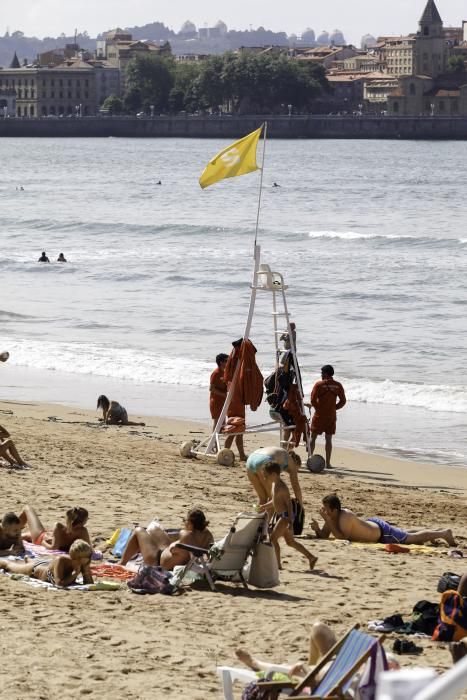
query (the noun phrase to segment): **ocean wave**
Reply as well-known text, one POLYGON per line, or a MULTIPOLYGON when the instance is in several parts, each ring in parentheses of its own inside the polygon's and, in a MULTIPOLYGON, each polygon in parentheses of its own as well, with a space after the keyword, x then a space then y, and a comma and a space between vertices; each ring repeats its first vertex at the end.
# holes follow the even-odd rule
POLYGON ((312 231, 308 233, 308 238, 321 239, 336 239, 344 241, 354 241, 359 240, 363 241, 388 242, 402 242, 414 246, 439 247, 445 247, 462 246, 467 244, 467 238, 443 238, 424 236, 417 236, 397 234, 391 234, 369 233, 350 231, 341 231, 324 230, 320 231, 312 231))
MULTIPOLYGON (((94 375, 129 381, 138 384, 168 384, 207 387, 213 367, 211 362, 180 356, 168 356, 136 348, 121 348, 99 344, 57 342, 9 339, 4 337, 3 346, 9 350, 11 364, 39 369, 83 375, 94 375)), ((411 382, 399 382, 388 379, 376 380, 344 378, 343 382, 350 402, 392 405, 421 408, 436 412, 467 413, 467 386, 434 385, 411 382)), ((302 366, 305 387, 311 386, 315 377, 302 366)))

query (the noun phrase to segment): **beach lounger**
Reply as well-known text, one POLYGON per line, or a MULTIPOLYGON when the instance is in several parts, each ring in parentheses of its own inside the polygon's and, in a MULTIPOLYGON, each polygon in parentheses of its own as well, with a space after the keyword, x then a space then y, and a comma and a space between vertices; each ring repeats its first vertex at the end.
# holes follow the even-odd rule
POLYGON ((249 556, 253 551, 257 543, 266 535, 267 525, 267 517, 265 513, 240 513, 236 518, 226 537, 208 550, 182 544, 175 545, 192 553, 191 561, 178 573, 173 576, 172 583, 177 586, 181 585, 184 579, 190 575, 198 574, 206 578, 212 591, 216 591, 215 580, 231 581, 239 578, 245 588, 248 588, 242 572, 244 566, 249 556))
POLYGON ((359 631, 359 625, 355 625, 321 660, 299 683, 267 682, 261 684, 261 688, 269 691, 268 700, 276 700, 282 691, 288 692, 289 697, 313 699, 317 700, 326 699, 330 700, 343 698, 345 693, 351 685, 353 676, 372 654, 377 654, 385 638, 384 634, 378 639, 359 631), (332 664, 321 681, 316 681, 317 676, 320 672, 331 660, 332 664), (306 687, 312 689, 311 695, 305 692, 306 687))

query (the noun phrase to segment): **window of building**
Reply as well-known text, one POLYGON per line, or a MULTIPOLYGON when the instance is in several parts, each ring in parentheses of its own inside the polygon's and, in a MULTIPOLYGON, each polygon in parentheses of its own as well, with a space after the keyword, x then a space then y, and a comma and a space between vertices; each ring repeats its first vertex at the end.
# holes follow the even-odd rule
POLYGON ((59 81, 59 86, 62 87, 63 85, 63 81, 61 78, 59 81))
POLYGON ((399 104, 398 102, 394 102, 393 107, 394 112, 397 113, 399 112, 399 104))
POLYGON ((455 99, 452 102, 452 112, 456 114, 458 113, 459 106, 458 105, 458 101, 459 100, 455 99))
POLYGON ((49 109, 49 113, 53 115, 55 115, 56 112, 55 107, 56 106, 51 106, 49 109))
POLYGON ((54 86, 54 79, 51 79, 51 85, 54 86))
POLYGON ((409 91, 411 96, 414 96, 416 93, 416 87, 414 83, 411 83, 410 86, 409 91))
POLYGON ((59 98, 62 99, 63 99, 64 95, 63 91, 61 89, 59 93, 59 98))
POLYGON ((72 83, 71 79, 68 79, 68 86, 71 87, 72 83))
POLYGON ((423 33, 425 36, 429 36, 429 27, 427 26, 425 26, 423 32, 423 33))
POLYGON ((85 86, 88 87, 89 85, 89 81, 87 78, 85 81, 85 86))
POLYGON ((64 114, 64 106, 61 105, 59 108, 59 114, 62 115, 64 114))
POLYGON ((80 85, 80 81, 78 78, 76 81, 76 86, 79 87, 80 85))
POLYGON ((47 108, 44 106, 42 106, 41 112, 42 116, 46 116, 47 114, 47 108))
POLYGON ((30 108, 30 117, 34 117, 35 115, 35 110, 34 105, 31 105, 30 108))
POLYGON ((79 90, 77 90, 76 94, 76 98, 79 99, 81 99, 81 94, 79 90))
POLYGON ((69 114, 73 114, 73 107, 69 105, 67 108, 67 113, 69 114))
POLYGON ((84 94, 84 98, 87 99, 89 98, 89 93, 86 91, 84 94))
POLYGON ((53 90, 52 89, 50 94, 51 98, 55 98, 55 91, 53 90))
POLYGON ((23 98, 23 92, 20 87, 19 89, 18 87, 18 100, 22 100, 23 98))
POLYGON ((67 95, 67 96, 70 100, 72 96, 72 91, 70 90, 68 90, 67 95))
POLYGON ((18 85, 21 86, 22 85, 22 81, 20 78, 18 81, 18 85))
POLYGON ((21 117, 21 107, 18 106, 17 109, 17 116, 20 117, 21 117))
POLYGON ((35 97, 35 91, 32 87, 31 92, 31 99, 34 99, 35 97))
POLYGON ((42 99, 46 99, 46 92, 44 89, 42 92, 42 99))
POLYGON ((89 112, 89 109, 87 105, 85 105, 84 108, 84 115, 87 116, 88 116, 89 112))

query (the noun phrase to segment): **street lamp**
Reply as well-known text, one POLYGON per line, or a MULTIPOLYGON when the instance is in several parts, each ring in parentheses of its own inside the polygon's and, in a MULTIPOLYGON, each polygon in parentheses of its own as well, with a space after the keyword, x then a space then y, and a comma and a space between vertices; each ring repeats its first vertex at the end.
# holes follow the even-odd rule
POLYGON ((431 117, 434 117, 435 108, 435 104, 433 103, 430 104, 431 117))
POLYGON ((152 105, 150 107, 150 114, 151 118, 154 118, 155 107, 156 106, 152 105))
POLYGON ((288 114, 289 118, 291 117, 292 113, 293 105, 291 104, 289 104, 287 105, 288 109, 288 114))

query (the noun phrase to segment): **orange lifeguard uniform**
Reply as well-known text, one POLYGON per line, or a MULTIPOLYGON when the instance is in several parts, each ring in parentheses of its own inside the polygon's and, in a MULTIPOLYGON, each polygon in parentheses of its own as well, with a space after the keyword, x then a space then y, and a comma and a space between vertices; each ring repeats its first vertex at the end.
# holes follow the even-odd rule
POLYGON ((227 392, 227 385, 223 377, 223 372, 219 366, 212 373, 210 379, 210 387, 217 389, 219 391, 223 392, 223 396, 214 393, 210 390, 210 410, 212 419, 217 420, 221 414, 227 392))
POLYGON ((311 403, 315 411, 311 423, 311 432, 319 434, 335 435, 336 430, 336 409, 344 406, 346 402, 345 392, 342 385, 332 378, 316 381, 311 393, 311 403))

